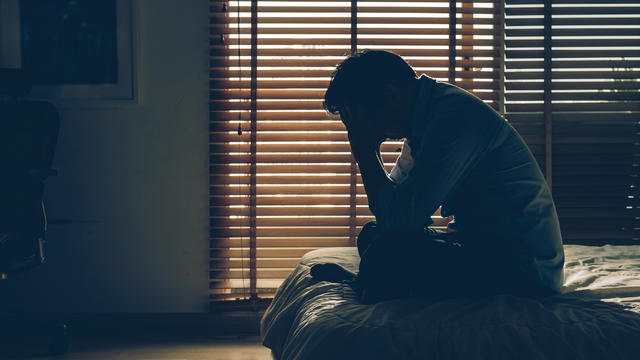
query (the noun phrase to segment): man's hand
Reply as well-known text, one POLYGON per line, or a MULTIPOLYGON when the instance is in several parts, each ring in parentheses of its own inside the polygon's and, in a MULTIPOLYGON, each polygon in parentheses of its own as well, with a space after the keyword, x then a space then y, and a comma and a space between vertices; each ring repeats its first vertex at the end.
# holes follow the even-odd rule
POLYGON ((349 141, 354 152, 362 152, 360 151, 378 153, 379 151, 380 144, 386 140, 386 137, 376 128, 369 122, 365 113, 362 109, 346 106, 340 113, 341 119, 347 130, 349 141))
POLYGON ((356 157, 362 154, 372 154, 376 156, 376 157, 380 157, 380 145, 384 142, 385 138, 377 134, 371 132, 363 131, 352 131, 348 130, 348 138, 353 152, 356 157))

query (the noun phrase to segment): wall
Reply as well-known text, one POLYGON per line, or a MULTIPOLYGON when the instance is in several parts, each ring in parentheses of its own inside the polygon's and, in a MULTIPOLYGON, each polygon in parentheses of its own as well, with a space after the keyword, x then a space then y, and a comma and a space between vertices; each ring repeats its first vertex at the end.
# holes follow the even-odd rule
POLYGON ((60 110, 61 122, 59 142, 54 164, 60 175, 46 181, 45 198, 49 219, 59 223, 49 226, 46 264, 10 280, 11 299, 17 307, 28 311, 63 312, 205 312, 208 304, 207 144, 208 96, 207 67, 208 1, 141 0, 137 3, 139 40, 136 48, 139 59, 141 105, 108 108, 100 107, 70 106, 60 110))

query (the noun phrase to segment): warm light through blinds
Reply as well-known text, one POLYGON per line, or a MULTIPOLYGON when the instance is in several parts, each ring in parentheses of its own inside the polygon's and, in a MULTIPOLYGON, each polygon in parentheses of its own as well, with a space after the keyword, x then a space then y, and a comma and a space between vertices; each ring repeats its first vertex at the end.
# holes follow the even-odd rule
MULTIPOLYGON (((255 173, 252 177, 251 102, 251 1, 211 1, 210 85, 211 95, 210 159, 211 251, 211 293, 214 300, 241 299, 271 295, 305 252, 322 247, 354 245, 357 233, 362 225, 373 218, 368 209, 366 196, 359 176, 352 177, 352 160, 345 130, 338 118, 330 116, 321 107, 323 95, 335 65, 354 49, 375 48, 391 50, 406 58, 417 71, 444 80, 451 80, 498 107, 500 93, 500 38, 494 35, 497 8, 490 2, 458 2, 451 32, 450 2, 417 1, 389 2, 357 1, 357 8, 351 8, 355 1, 261 1, 257 2, 257 42, 254 46, 255 74, 255 173), (357 32, 351 29, 352 21, 357 22, 357 32), (242 135, 237 133, 238 122, 242 128, 242 135), (256 248, 252 254, 252 240, 256 248), (252 225, 252 207, 255 214, 252 225)), ((397 157, 400 143, 388 142, 381 148, 388 171, 397 157)), ((444 226, 448 222, 435 214, 435 226, 444 226)))
MULTIPOLYGON (((360 227, 372 218, 361 181, 353 164, 345 130, 338 118, 327 114, 322 108, 322 99, 335 65, 353 51, 367 48, 390 50, 404 57, 417 71, 467 89, 505 115, 530 146, 553 188, 566 242, 602 240, 621 243, 638 240, 637 145, 638 141, 640 45, 640 8, 635 1, 621 0, 612 5, 591 0, 542 2, 530 0, 437 2, 433 1, 210 1, 210 280, 212 301, 269 298, 306 252, 322 247, 353 246, 360 227)), ((387 142, 381 148, 388 171, 396 159, 401 143, 387 142)), ((447 221, 434 213, 434 226, 445 226, 447 221)))
POLYGON ((258 24, 256 84, 255 229, 251 230, 250 147, 250 102, 251 2, 232 2, 225 3, 212 2, 212 40, 223 37, 224 42, 212 45, 212 72, 211 76, 212 102, 212 148, 211 245, 212 299, 230 299, 269 296, 293 268, 304 253, 319 247, 353 245, 350 235, 350 154, 345 132, 338 118, 329 117, 322 109, 322 98, 332 69, 350 50, 350 2, 287 2, 259 1, 257 11, 258 24), (241 111, 243 135, 236 134, 238 111, 241 111), (256 251, 252 262, 250 246, 253 231, 256 251), (240 38, 236 35, 238 10, 240 15, 240 38), (255 270, 255 284, 250 284, 252 265, 255 270), (238 39, 240 46, 240 69, 237 62, 238 39))

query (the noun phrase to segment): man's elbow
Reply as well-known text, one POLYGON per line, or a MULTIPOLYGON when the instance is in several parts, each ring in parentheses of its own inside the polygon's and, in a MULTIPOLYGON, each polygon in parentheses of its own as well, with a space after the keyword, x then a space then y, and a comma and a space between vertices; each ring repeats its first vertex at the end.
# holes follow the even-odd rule
POLYGON ((373 201, 370 199, 369 198, 368 204, 370 212, 377 218, 379 211, 378 213, 377 208, 375 205, 375 201, 373 201))

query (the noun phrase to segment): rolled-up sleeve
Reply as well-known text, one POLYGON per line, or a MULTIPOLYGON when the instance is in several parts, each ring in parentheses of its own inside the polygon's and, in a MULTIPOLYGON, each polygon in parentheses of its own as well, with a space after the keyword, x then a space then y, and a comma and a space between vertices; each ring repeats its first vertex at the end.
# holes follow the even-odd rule
POLYGON ((379 225, 388 230, 415 231, 432 224, 431 216, 448 196, 450 192, 458 186, 486 154, 497 130, 494 126, 487 126, 496 122, 488 121, 483 116, 497 116, 471 101, 471 105, 477 106, 479 111, 460 110, 466 99, 462 98, 460 103, 454 100, 438 106, 441 111, 433 111, 428 123, 433 125, 428 127, 415 154, 414 165, 403 183, 389 183, 379 190, 376 196, 376 220, 379 225))
POLYGON ((409 140, 405 140, 402 147, 400 156, 398 158, 395 165, 391 171, 389 175, 392 181, 396 184, 402 183, 408 176, 410 172, 414 165, 414 160, 411 154, 411 145, 409 144, 409 140))

